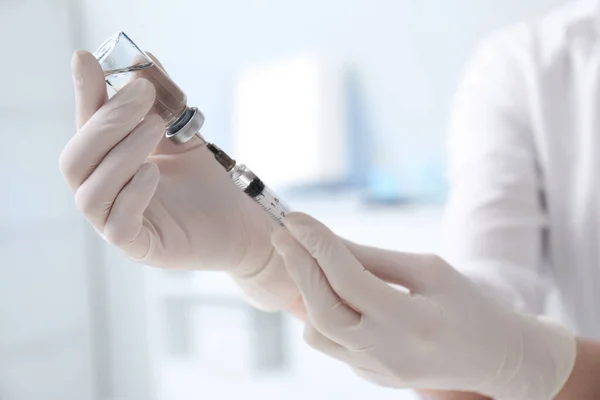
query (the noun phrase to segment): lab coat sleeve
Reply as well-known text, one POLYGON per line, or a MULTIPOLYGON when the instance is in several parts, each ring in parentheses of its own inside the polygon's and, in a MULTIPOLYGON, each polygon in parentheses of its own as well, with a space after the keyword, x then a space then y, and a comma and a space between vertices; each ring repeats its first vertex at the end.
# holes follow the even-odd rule
POLYGON ((526 66, 530 57, 525 32, 516 30, 508 34, 500 33, 483 41, 468 65, 454 102, 450 125, 449 146, 449 172, 450 194, 444 222, 444 256, 458 269, 482 286, 487 292, 508 303, 517 310, 536 314, 543 311, 547 284, 544 279, 542 258, 543 232, 547 223, 541 200, 542 190, 536 164, 536 159, 529 119, 526 66))

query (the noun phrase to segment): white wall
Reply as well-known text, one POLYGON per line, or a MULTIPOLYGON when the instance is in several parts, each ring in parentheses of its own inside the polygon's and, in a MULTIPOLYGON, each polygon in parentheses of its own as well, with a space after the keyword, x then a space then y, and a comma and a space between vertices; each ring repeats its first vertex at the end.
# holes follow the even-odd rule
POLYGON ((24 0, 0 2, 0 37, 2 41, 0 111, 0 399, 15 400, 49 399, 54 400, 91 399, 93 386, 89 304, 87 291, 86 246, 82 221, 75 213, 71 194, 58 171, 58 155, 63 145, 74 132, 69 65, 70 55, 73 50, 71 31, 72 21, 67 1, 24 0))
POLYGON ((550 8, 562 0, 420 0, 306 0, 302 1, 260 0, 251 1, 235 0, 201 1, 188 0, 150 1, 144 0, 108 0, 100 2, 85 0, 89 45, 94 48, 104 37, 117 30, 126 30, 142 46, 160 56, 177 80, 207 115, 207 132, 215 137, 224 135, 228 124, 226 113, 230 75, 245 65, 300 52, 314 52, 335 55, 354 64, 365 88, 374 130, 396 156, 408 156, 417 147, 432 147, 432 138, 439 139, 443 133, 448 104, 455 88, 460 69, 479 36, 491 29, 550 8))

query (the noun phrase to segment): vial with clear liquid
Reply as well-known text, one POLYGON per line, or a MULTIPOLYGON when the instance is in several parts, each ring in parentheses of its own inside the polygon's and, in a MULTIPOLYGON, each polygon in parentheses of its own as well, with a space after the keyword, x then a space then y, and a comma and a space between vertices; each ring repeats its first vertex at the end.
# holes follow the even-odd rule
POLYGON ((173 141, 182 143, 188 140, 199 131, 204 122, 204 117, 198 109, 187 107, 187 96, 160 67, 139 48, 124 32, 119 32, 104 42, 94 53, 104 72, 107 84, 116 92, 133 80, 139 78, 144 78, 148 80, 154 85, 156 92, 156 99, 151 111, 162 117, 165 122, 167 134, 173 141))

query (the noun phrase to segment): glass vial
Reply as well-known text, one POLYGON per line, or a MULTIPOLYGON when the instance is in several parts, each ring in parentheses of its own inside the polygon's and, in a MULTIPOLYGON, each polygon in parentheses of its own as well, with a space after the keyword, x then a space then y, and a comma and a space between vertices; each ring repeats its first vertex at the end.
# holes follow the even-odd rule
POLYGON ((187 96, 152 59, 151 59, 123 32, 118 32, 102 44, 94 54, 104 71, 107 84, 117 92, 133 79, 144 78, 152 82, 156 90, 156 99, 152 111, 162 117, 168 130, 173 125, 185 114, 190 111, 187 107, 187 96))

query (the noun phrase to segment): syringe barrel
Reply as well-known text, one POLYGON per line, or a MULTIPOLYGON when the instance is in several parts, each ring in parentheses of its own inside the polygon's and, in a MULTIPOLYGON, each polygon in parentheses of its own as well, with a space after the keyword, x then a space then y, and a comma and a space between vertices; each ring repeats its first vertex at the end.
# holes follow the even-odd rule
POLYGON ((235 166, 230 173, 232 181, 247 195, 260 205, 263 209, 274 221, 283 227, 285 217, 291 210, 287 204, 281 200, 277 194, 272 190, 245 165, 241 164, 235 166))

